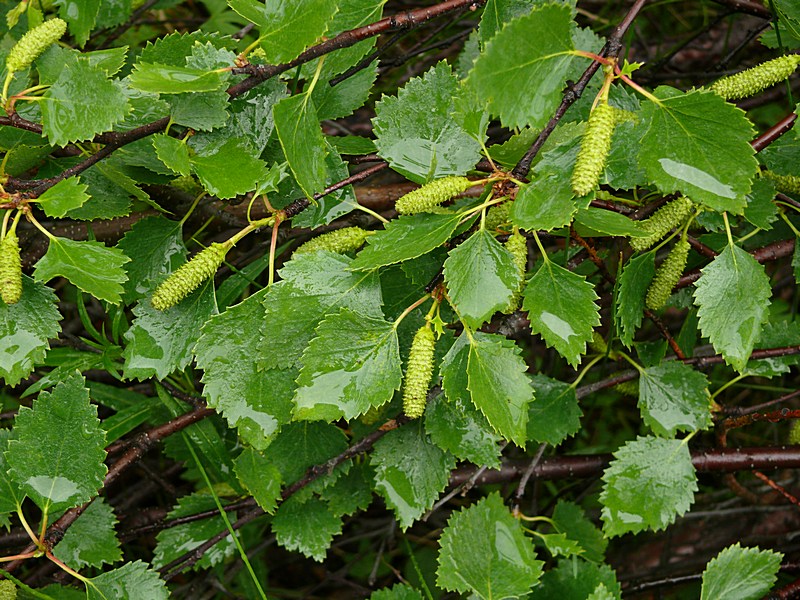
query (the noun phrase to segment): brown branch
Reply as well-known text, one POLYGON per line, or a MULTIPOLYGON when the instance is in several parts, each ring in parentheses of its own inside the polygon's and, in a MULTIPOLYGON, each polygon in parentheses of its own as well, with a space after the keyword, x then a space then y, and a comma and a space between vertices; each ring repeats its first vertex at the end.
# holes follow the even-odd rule
POLYGON ((728 7, 737 12, 764 18, 771 18, 772 16, 771 12, 762 4, 749 0, 713 0, 718 4, 728 7))

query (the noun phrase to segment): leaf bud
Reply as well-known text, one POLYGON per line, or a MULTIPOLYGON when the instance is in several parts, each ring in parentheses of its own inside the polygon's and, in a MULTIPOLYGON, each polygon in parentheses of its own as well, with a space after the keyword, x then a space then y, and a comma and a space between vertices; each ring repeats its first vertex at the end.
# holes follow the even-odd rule
POLYGON ((727 100, 734 100, 754 95, 788 78, 796 69, 800 61, 800 54, 791 54, 779 57, 733 75, 719 79, 710 86, 710 90, 727 100))
POLYGON ((681 224, 693 209, 693 203, 686 197, 680 196, 660 208, 647 219, 639 221, 640 228, 649 235, 642 237, 631 237, 630 242, 631 247, 638 252, 644 251, 660 240, 673 228, 681 224))
POLYGON ((24 34, 16 44, 10 50, 6 60, 6 66, 9 73, 17 72, 23 70, 29 66, 52 44, 59 40, 67 30, 67 23, 59 18, 53 18, 41 24, 24 34))
POLYGON ((359 227, 347 227, 322 234, 300 245, 294 252, 296 254, 308 253, 320 250, 325 250, 337 253, 343 253, 356 250, 363 245, 366 239, 375 232, 365 230, 359 227))
POLYGON ((427 394, 433 371, 435 340, 434 333, 426 324, 417 331, 413 340, 410 351, 405 378, 403 397, 403 411, 411 419, 422 417, 427 401, 427 394))
POLYGON ((572 184, 573 192, 578 196, 583 196, 593 191, 597 186, 608 156, 611 146, 611 142, 616 120, 615 110, 604 101, 596 106, 590 115, 573 171, 572 184))
POLYGON ((674 287, 682 275, 687 261, 690 245, 685 239, 681 239, 675 245, 659 267, 648 289, 646 297, 646 306, 652 310, 657 310, 663 307, 669 298, 674 287))
POLYGON ((176 305, 202 284, 206 280, 213 277, 226 255, 229 248, 228 244, 212 243, 173 273, 157 287, 150 302, 155 309, 163 311, 176 305))
POLYGON ((409 215, 427 211, 462 193, 474 185, 468 178, 460 176, 449 176, 429 182, 403 196, 396 201, 395 208, 399 214, 409 215))
POLYGON ((21 298, 22 294, 22 274, 18 238, 15 231, 10 231, 0 243, 0 296, 7 305, 18 303, 21 298))

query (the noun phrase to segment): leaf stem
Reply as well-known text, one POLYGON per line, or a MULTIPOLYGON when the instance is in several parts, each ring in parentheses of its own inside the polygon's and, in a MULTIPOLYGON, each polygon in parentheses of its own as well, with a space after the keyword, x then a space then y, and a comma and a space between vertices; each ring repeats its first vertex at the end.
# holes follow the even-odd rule
POLYGON ((421 298, 405 309, 399 316, 395 321, 393 325, 395 330, 399 326, 403 319, 415 309, 421 305, 426 301, 431 298, 431 294, 426 294, 421 298))
POLYGON ((546 262, 551 262, 542 244, 536 231, 532 231, 533 236, 536 243, 539 249, 543 259, 546 262))
POLYGON ((645 369, 634 360, 626 353, 618 350, 618 354, 621 356, 630 364, 636 369, 637 369, 640 375, 644 375, 645 369))

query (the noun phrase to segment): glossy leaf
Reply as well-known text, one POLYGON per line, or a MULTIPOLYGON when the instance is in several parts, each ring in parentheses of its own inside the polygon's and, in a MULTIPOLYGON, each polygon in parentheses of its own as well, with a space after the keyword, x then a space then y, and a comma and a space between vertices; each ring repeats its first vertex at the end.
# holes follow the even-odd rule
POLYGON ((201 183, 209 193, 222 199, 234 197, 256 189, 261 181, 266 180, 268 173, 265 163, 258 158, 252 156, 244 141, 238 138, 231 138, 216 150, 207 155, 199 155, 191 157, 192 166, 201 183))
POLYGON ((342 524, 341 518, 330 511, 326 503, 319 498, 313 497, 301 502, 297 497, 293 497, 281 504, 273 519, 272 526, 277 542, 288 550, 299 551, 304 555, 317 561, 325 560, 326 552, 332 541, 333 537, 341 532, 342 524))
POLYGON ((373 121, 379 155, 390 163, 391 167, 411 180, 420 184, 450 175, 464 175, 480 159, 480 145, 457 121, 452 114, 455 107, 454 97, 458 94, 458 82, 447 63, 440 62, 422 77, 413 79, 406 84, 396 97, 385 97, 375 106, 376 116, 373 121))
POLYGON ((726 361, 738 371, 742 371, 761 332, 763 323, 767 320, 771 286, 763 267, 748 253, 737 246, 728 246, 708 265, 701 270, 702 275, 696 284, 694 302, 699 308, 700 328, 704 336, 709 338, 716 351, 722 354, 726 361))
POLYGON ((527 438, 542 443, 557 445, 580 430, 580 419, 582 415, 574 387, 541 374, 537 374, 531 377, 531 384, 535 392, 535 400, 529 405, 527 429, 527 438))
POLYGON ((625 266, 619 279, 619 286, 616 299, 616 310, 615 314, 620 340, 626 347, 630 348, 636 331, 641 324, 643 318, 645 305, 645 297, 649 286, 655 274, 655 252, 651 251, 631 258, 625 266))
POLYGON ((532 543, 524 534, 519 521, 513 517, 497 493, 493 493, 472 506, 452 514, 440 539, 441 548, 437 573, 437 584, 446 590, 472 594, 484 600, 525 596, 538 581, 542 574, 543 561, 536 560, 532 543))
POLYGON ((428 403, 425 413, 425 428, 432 441, 441 448, 450 452, 458 458, 476 464, 496 468, 500 465, 498 444, 501 438, 497 435, 484 416, 473 406, 465 382, 463 391, 454 396, 450 395, 453 388, 452 382, 447 398, 441 394, 428 403))
POLYGON ((707 428, 711 425, 710 398, 707 388, 709 382, 703 374, 678 361, 668 361, 658 366, 646 368, 639 376, 639 404, 643 420, 658 436, 673 437, 677 431, 694 431, 707 428))
POLYGON ((191 166, 188 146, 182 141, 164 134, 153 135, 152 142, 158 157, 166 166, 174 172, 181 175, 188 176, 191 171, 191 166))
POLYGON ((643 102, 641 116, 646 128, 641 141, 639 161, 652 182, 664 193, 679 192, 717 211, 741 214, 747 203, 746 197, 758 167, 750 141, 755 133, 744 112, 712 92, 697 89, 686 93, 664 86, 657 89, 655 94, 660 100, 660 104, 650 101, 643 102))
POLYGON ((175 94, 189 92, 206 92, 220 90, 225 84, 227 78, 223 73, 202 69, 168 65, 155 63, 138 62, 129 78, 132 87, 145 92, 164 94, 175 94))
POLYGON ((648 529, 659 530, 674 522, 675 518, 684 514, 692 504, 697 487, 696 476, 687 444, 680 441, 649 437, 639 437, 634 441, 629 442, 614 453, 614 458, 602 477, 605 483, 600 499, 603 506, 601 517, 604 523, 604 532, 611 537, 630 532, 634 533, 648 529))
POLYGON ((559 500, 553 511, 553 523, 557 530, 565 534, 568 538, 576 541, 584 551, 581 557, 594 562, 603 562, 604 556, 608 541, 603 534, 586 516, 581 508, 573 502, 559 500))
POLYGON ((76 241, 66 238, 51 238, 46 255, 36 264, 35 277, 38 282, 46 282, 57 276, 63 276, 80 289, 100 299, 115 304, 121 302, 122 284, 128 279, 122 266, 131 260, 116 248, 109 248, 101 243, 92 241, 76 241))
POLYGON ((155 571, 148 569, 146 564, 138 560, 127 563, 121 567, 104 573, 87 581, 87 600, 167 600, 169 593, 165 583, 155 571))
POLYGON ((387 505, 392 508, 402 529, 407 529, 432 505, 447 484, 451 471, 455 466, 455 458, 430 442, 426 436, 421 421, 389 432, 376 443, 370 461, 375 471, 375 489, 384 499, 387 505))
POLYGON ((510 22, 486 44, 485 50, 479 57, 469 75, 468 84, 473 86, 479 96, 487 101, 492 113, 499 116, 502 123, 509 128, 540 127, 548 120, 559 104, 567 73, 574 57, 569 53, 573 48, 571 33, 573 24, 570 6, 553 3, 534 7, 530 13, 510 22), (508 81, 513 81, 514 85, 509 86, 508 81), (535 95, 529 92, 535 88, 535 95))
POLYGON ((113 564, 122 558, 120 543, 115 534, 115 528, 117 521, 112 509, 102 497, 97 497, 66 532, 61 540, 53 549, 54 555, 72 568, 79 569, 85 566, 99 567, 105 564, 113 564))
POLYGON ((444 274, 450 297, 464 323, 473 328, 479 327, 496 312, 507 307, 511 298, 520 285, 520 275, 510 252, 502 245, 486 229, 480 229, 467 240, 451 251, 449 257, 444 264, 444 274))
POLYGON ((537 600, 587 600, 596 590, 602 584, 615 600, 621 600, 622 596, 620 586, 616 579, 615 573, 610 566, 596 564, 583 560, 565 559, 559 561, 557 566, 545 572, 541 580, 541 585, 536 588, 536 594, 537 600))
POLYGON ((523 308, 528 311, 532 331, 541 335, 549 347, 554 347, 573 367, 579 365, 581 356, 585 351, 587 342, 591 340, 593 328, 600 324, 599 309, 594 302, 598 297, 592 285, 583 277, 565 269, 549 260, 545 260, 541 267, 528 283, 524 293, 523 308))
POLYGON ((88 186, 82 184, 77 177, 71 177, 61 181, 46 191, 38 197, 38 203, 47 216, 54 217, 65 217, 69 211, 80 207, 90 198, 86 192, 88 186))
POLYGON ((85 388, 83 377, 76 372, 55 386, 52 392, 41 392, 33 402, 32 408, 22 407, 15 418, 14 437, 9 442, 5 456, 11 476, 17 484, 42 510, 53 513, 84 503, 93 497, 101 486, 107 470, 104 461, 105 434, 100 426, 96 407, 89 403, 89 391, 85 388))
POLYGON ((783 557, 781 553, 755 548, 743 548, 737 543, 724 549, 713 559, 708 564, 703 574, 701 596, 701 600, 710 600, 718 598, 724 598, 732 600, 755 600, 762 597, 769 592, 775 582, 783 557))
POLYGON ((261 508, 266 512, 272 514, 277 508, 281 490, 281 475, 277 468, 262 455, 252 448, 247 448, 234 460, 237 477, 253 497, 261 508))
POLYGON ((32 372, 36 364, 41 363, 49 347, 48 340, 56 337, 60 330, 61 316, 56 306, 57 298, 52 289, 23 275, 22 280, 23 289, 20 302, 8 306, 0 298, 0 378, 9 386, 15 386, 32 372))
POLYGON ((262 372, 258 366, 257 352, 241 353, 242 343, 257 349, 261 342, 260 329, 264 316, 262 300, 265 293, 261 292, 213 317, 204 325, 194 350, 198 367, 203 369, 204 394, 208 399, 209 406, 221 412, 231 426, 237 428, 241 437, 258 450, 265 448, 276 435, 282 424, 289 423, 292 409, 291 399, 294 392, 295 371, 274 369, 262 372))

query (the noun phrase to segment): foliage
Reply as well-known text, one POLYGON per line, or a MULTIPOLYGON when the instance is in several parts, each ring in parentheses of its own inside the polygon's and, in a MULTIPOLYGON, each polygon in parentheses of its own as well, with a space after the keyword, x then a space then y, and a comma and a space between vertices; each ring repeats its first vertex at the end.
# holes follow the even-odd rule
POLYGON ((0 478, 1 597, 144 599, 193 596, 258 598, 355 594, 376 599, 437 597, 611 599, 664 585, 705 598, 758 598, 769 592, 791 547, 778 535, 753 548, 744 529, 693 537, 695 578, 687 584, 649 565, 651 537, 688 535, 685 516, 695 505, 740 504, 771 492, 796 503, 791 487, 762 472, 773 466, 800 467, 796 448, 775 446, 783 421, 800 417, 798 409, 769 410, 796 397, 800 328, 796 315, 800 276, 798 171, 800 140, 780 82, 795 77, 800 18, 794 2, 696 1, 680 20, 671 6, 544 0, 453 0, 437 3, 362 0, 0 1, 2 92, 0 103, 0 478), (720 65, 709 52, 697 66, 681 49, 704 36, 730 41, 720 65), (739 27, 739 9, 773 24, 756 40, 723 33, 723 22, 739 27), (730 69, 751 43, 764 64, 713 84, 713 72, 730 69), (665 35, 664 19, 688 31, 665 35), (734 479, 737 470, 752 471, 758 479, 734 479), (743 440, 761 447, 726 451, 743 440), (729 473, 724 483, 702 472, 729 473))

